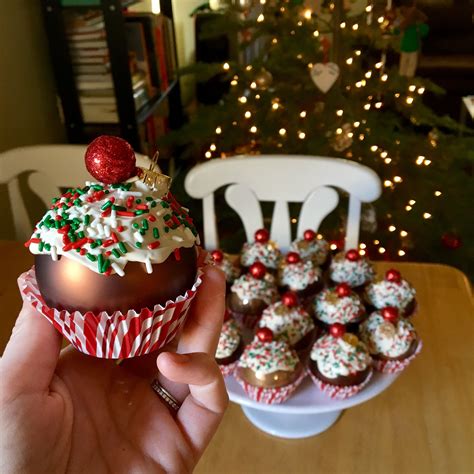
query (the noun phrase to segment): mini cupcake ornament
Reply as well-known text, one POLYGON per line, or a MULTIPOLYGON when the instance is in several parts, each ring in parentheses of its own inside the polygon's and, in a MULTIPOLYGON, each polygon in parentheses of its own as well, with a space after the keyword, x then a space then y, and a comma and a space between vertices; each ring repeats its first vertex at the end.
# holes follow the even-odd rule
POLYGON ((329 243, 311 229, 309 229, 304 232, 303 237, 295 240, 291 243, 290 251, 298 253, 302 260, 310 260, 317 266, 325 267, 328 262, 329 264, 330 256, 330 250, 329 243))
POLYGON ((281 300, 267 307, 263 312, 258 324, 260 327, 269 328, 273 333, 274 338, 284 340, 301 356, 310 348, 315 337, 316 329, 313 320, 307 311, 299 304, 297 295, 292 292, 288 292, 282 295, 281 300))
POLYGON ((329 327, 329 333, 317 339, 312 348, 308 365, 309 374, 316 386, 332 398, 345 399, 358 393, 369 381, 372 375, 371 365, 372 361, 366 346, 355 334, 347 333, 343 324, 335 323, 329 327))
POLYGON ((236 379, 250 398, 259 402, 270 404, 282 403, 288 399, 302 381, 305 375, 303 365, 296 354, 285 341, 274 339, 272 331, 268 328, 259 328, 253 342, 246 347, 239 361, 235 375, 236 379))
POLYGON ((324 290, 315 297, 313 305, 314 314, 316 319, 325 325, 332 325, 336 323, 345 325, 350 324, 352 325, 360 322, 365 316, 365 308, 361 299, 357 293, 351 289, 347 283, 342 283, 333 288, 329 288, 324 290))
POLYGON ((392 307, 387 307, 371 314, 360 326, 360 335, 362 339, 366 344, 371 355, 374 360, 374 365, 377 370, 386 373, 394 373, 399 372, 406 368, 414 358, 421 350, 422 344, 413 325, 406 319, 399 316, 398 308, 392 307))
POLYGON ((275 279, 261 262, 257 262, 251 265, 248 273, 241 276, 234 281, 227 299, 227 305, 232 314, 240 323, 249 328, 253 328, 260 317, 265 307, 275 302, 278 298, 278 294, 275 279))
POLYGON ((360 255, 356 249, 352 249, 345 252, 341 252, 335 255, 329 267, 329 276, 332 282, 336 283, 346 283, 352 288, 357 291, 363 290, 364 286, 372 281, 375 275, 375 272, 372 265, 368 259, 360 255))
POLYGON ((221 269, 224 273, 226 277, 226 281, 227 291, 229 291, 232 284, 241 274, 241 270, 234 262, 230 256, 221 250, 217 249, 211 252, 211 256, 215 265, 221 269))
POLYGON ((322 277, 322 273, 319 267, 315 266, 311 260, 303 261, 298 253, 294 252, 289 252, 286 257, 284 262, 282 262, 279 268, 278 273, 279 286, 285 290, 294 291, 300 298, 306 298, 314 295, 320 291, 323 286, 322 277))
POLYGON ((248 268, 256 262, 260 262, 265 265, 268 271, 275 273, 277 270, 279 262, 280 262, 281 254, 276 243, 270 240, 270 235, 267 229, 260 229, 256 231, 254 236, 255 240, 253 243, 244 243, 241 253, 240 261, 243 268, 248 268))
POLYGON ((228 316, 223 325, 220 335, 216 352, 215 357, 221 371, 224 376, 231 375, 237 366, 238 360, 243 351, 244 347, 240 331, 235 320, 234 320, 228 316))
POLYGON ((399 271, 395 269, 390 269, 385 274, 384 278, 377 279, 365 288, 364 297, 367 303, 372 307, 376 309, 381 309, 388 306, 397 308, 404 317, 412 315, 416 307, 416 299, 415 301, 416 292, 412 285, 407 281, 403 279, 399 271))

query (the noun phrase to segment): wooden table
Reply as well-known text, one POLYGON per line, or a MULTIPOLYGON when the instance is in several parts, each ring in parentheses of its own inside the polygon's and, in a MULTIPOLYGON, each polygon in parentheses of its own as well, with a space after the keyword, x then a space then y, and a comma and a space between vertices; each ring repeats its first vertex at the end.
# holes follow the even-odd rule
MULTIPOLYGON (((216 436, 197 467, 196 473, 330 473, 468 473, 474 472, 474 336, 474 310, 469 282, 463 274, 454 268, 440 265, 404 263, 397 265, 405 277, 417 288, 420 310, 413 320, 425 344, 422 353, 391 387, 375 399, 346 411, 334 426, 319 436, 302 440, 283 440, 264 434, 250 424, 237 405, 232 403, 216 436)), ((0 327, 0 347, 2 351, 8 339, 21 303, 16 284, 16 277, 31 266, 33 259, 20 243, 0 242, 0 252, 3 270, 0 275, 0 307, 2 311, 0 327)), ((377 267, 382 272, 391 265, 381 262, 377 267)))

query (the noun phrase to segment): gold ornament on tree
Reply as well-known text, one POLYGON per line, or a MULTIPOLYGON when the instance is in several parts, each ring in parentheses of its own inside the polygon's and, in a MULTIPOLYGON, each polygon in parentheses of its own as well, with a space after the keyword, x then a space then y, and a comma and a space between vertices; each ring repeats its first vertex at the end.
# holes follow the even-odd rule
POLYGON ((428 133, 428 139, 430 143, 433 148, 437 147, 438 143, 439 135, 438 129, 434 128, 428 133))
POLYGON ((264 68, 262 67, 255 77, 254 81, 256 84, 258 89, 261 90, 266 90, 272 85, 273 81, 273 77, 271 73, 264 68))
POLYGON ((353 137, 352 126, 348 123, 344 123, 338 133, 335 134, 332 140, 331 145, 334 150, 338 152, 342 152, 351 146, 353 142, 353 137))

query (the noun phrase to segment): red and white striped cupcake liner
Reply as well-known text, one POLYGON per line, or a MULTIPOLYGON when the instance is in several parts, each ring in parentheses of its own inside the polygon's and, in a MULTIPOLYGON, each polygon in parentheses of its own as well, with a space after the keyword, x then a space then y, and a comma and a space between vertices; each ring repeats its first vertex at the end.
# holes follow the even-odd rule
POLYGON ((238 376, 235 371, 234 376, 237 381, 242 387, 251 400, 266 404, 278 404, 286 401, 293 393, 301 383, 306 376, 306 372, 303 370, 298 378, 291 384, 276 388, 257 387, 248 383, 238 376))
POLYGON ((229 364, 223 365, 219 364, 219 367, 221 372, 224 377, 229 376, 234 374, 238 365, 238 360, 234 362, 229 364))
POLYGON ((375 369, 380 372, 388 374, 392 374, 400 372, 404 370, 420 352, 422 348, 422 342, 420 339, 415 352, 407 358, 402 360, 379 360, 373 359, 373 364, 375 369))
POLYGON ((36 279, 34 267, 21 276, 19 282, 20 291, 23 299, 28 302, 41 314, 76 348, 83 353, 100 358, 111 359, 124 359, 148 354, 161 348, 172 340, 179 332, 185 321, 191 303, 202 281, 202 271, 198 269, 196 280, 192 288, 174 301, 168 301, 164 306, 156 305, 151 309, 144 308, 139 312, 131 310, 125 314, 119 311, 110 314, 103 312, 96 314, 89 312, 85 313, 62 311, 48 307, 41 296, 36 279))
POLYGON ((322 391, 332 399, 337 399, 341 400, 346 399, 355 395, 361 391, 370 381, 374 372, 371 370, 368 375, 366 379, 361 383, 357 385, 343 386, 339 386, 330 384, 323 381, 318 378, 312 373, 310 369, 307 369, 308 374, 318 389, 322 391))

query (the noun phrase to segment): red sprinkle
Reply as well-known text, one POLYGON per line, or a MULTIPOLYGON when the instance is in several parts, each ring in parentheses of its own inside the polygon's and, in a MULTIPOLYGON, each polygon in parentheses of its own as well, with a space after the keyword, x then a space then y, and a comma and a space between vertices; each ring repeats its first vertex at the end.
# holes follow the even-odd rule
POLYGON ((87 243, 90 244, 94 242, 94 239, 90 238, 87 238, 87 243))
POLYGON ((61 221, 62 219, 62 217, 58 215, 55 217, 56 222, 57 221, 61 221))
POLYGON ((151 215, 150 214, 147 218, 147 220, 151 222, 155 222, 156 220, 155 216, 151 215))
POLYGON ((111 233, 111 237, 114 243, 118 243, 118 239, 117 235, 113 232, 111 233))
POLYGON ((115 196, 114 198, 113 196, 109 198, 109 201, 113 203, 115 202, 115 196))
POLYGON ((111 211, 111 209, 110 208, 106 209, 103 213, 102 211, 101 217, 108 217, 110 215, 111 211))
POLYGON ((64 234, 63 237, 62 241, 64 242, 62 243, 66 245, 70 243, 70 240, 67 234, 64 234))
POLYGON ((119 233, 124 231, 124 227, 121 225, 117 227, 117 230, 119 233))
POLYGON ((140 204, 136 206, 136 209, 139 210, 149 210, 147 205, 145 204, 140 204))
POLYGON ((87 238, 83 238, 73 243, 70 243, 66 245, 63 247, 63 251, 68 251, 74 249, 80 248, 87 243, 88 239, 87 238))
POLYGON ((135 217, 135 214, 133 212, 129 211, 118 211, 117 210, 116 215, 124 217, 135 217))
POLYGON ((24 243, 25 247, 29 247, 29 245, 33 243, 38 243, 38 244, 42 241, 38 238, 32 238, 28 241, 24 243))
POLYGON ((110 266, 104 273, 105 276, 110 276, 112 272, 112 268, 110 266))
POLYGON ((174 249, 174 254, 176 261, 180 261, 181 259, 180 249, 179 248, 175 248, 177 249, 174 249))
POLYGON ((71 193, 69 192, 64 194, 63 193, 62 197, 67 198, 71 198, 71 193))
POLYGON ((114 244, 115 243, 114 240, 110 239, 105 241, 104 241, 102 245, 104 247, 108 247, 114 244))
POLYGON ((155 241, 147 245, 148 249, 152 250, 158 248, 160 246, 160 242, 159 241, 155 241))
POLYGON ((107 251, 103 253, 106 255, 104 256, 110 256, 111 255, 111 251, 107 251))
POLYGON ((174 215, 172 215, 172 219, 174 223, 178 226, 182 224, 181 223, 178 218, 174 215))
POLYGON ((66 225, 59 229, 58 228, 58 233, 61 234, 67 234, 70 228, 70 226, 71 225, 67 224, 66 225))
POLYGON ((81 254, 82 256, 86 254, 88 252, 83 248, 81 248, 79 254, 80 252, 80 256, 81 254))
POLYGON ((129 196, 127 199, 126 203, 126 207, 130 208, 131 207, 132 207, 134 202, 134 198, 133 196, 129 196))

